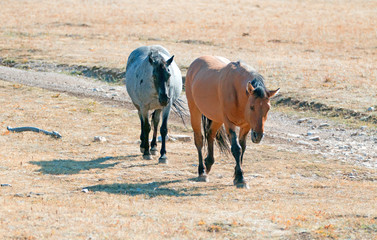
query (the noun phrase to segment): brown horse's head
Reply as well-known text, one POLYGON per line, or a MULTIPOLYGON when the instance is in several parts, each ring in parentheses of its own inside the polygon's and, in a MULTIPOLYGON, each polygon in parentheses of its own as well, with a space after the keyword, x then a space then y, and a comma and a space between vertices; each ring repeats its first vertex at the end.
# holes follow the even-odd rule
POLYGON ((264 85, 258 86, 254 88, 251 82, 248 82, 246 92, 247 90, 248 100, 245 110, 245 116, 250 125, 251 129, 251 139, 253 143, 258 143, 262 140, 264 131, 264 124, 267 118, 267 115, 270 108, 270 98, 276 94, 280 90, 271 91, 267 90, 264 85))

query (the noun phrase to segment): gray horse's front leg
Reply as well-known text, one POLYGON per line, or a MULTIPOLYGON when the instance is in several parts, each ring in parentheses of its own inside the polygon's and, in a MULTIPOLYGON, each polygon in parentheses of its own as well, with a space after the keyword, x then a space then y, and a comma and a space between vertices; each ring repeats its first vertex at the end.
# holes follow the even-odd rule
POLYGON ((144 113, 140 113, 139 111, 139 115, 141 123, 141 131, 140 140, 141 138, 140 150, 143 154, 143 158, 146 160, 150 160, 152 159, 151 154, 149 148, 149 134, 151 129, 148 118, 148 112, 144 113))
POLYGON ((150 150, 152 155, 156 155, 158 150, 157 149, 157 137, 158 127, 160 119, 161 111, 162 110, 158 109, 154 111, 152 115, 153 129, 153 136, 151 144, 151 148, 150 150))
POLYGON ((163 109, 163 117, 161 126, 160 131, 161 136, 162 140, 160 153, 161 155, 159 159, 159 163, 167 164, 168 163, 166 153, 166 139, 168 131, 167 123, 170 111, 170 105, 163 109))

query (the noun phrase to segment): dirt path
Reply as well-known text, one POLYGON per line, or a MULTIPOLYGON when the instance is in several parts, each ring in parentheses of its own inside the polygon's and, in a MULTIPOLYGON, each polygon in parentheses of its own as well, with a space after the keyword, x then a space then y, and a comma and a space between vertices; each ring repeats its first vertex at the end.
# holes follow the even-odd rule
MULTIPOLYGON (((323 157, 337 160, 351 164, 366 166, 372 168, 377 168, 377 131, 366 126, 363 126, 357 129, 344 126, 328 119, 324 120, 312 118, 301 118, 292 116, 273 110, 269 113, 269 118, 267 122, 265 138, 262 144, 278 146, 279 149, 291 151, 322 155, 323 157)), ((104 102, 117 105, 120 104, 132 109, 132 107, 130 99, 126 92, 125 87, 121 86, 112 85, 99 81, 91 79, 49 72, 40 72, 28 71, 0 66, 0 79, 18 84, 38 87, 54 91, 69 93, 77 96, 95 98, 104 102)), ((351 178, 357 178, 357 176, 348 176, 351 178)))

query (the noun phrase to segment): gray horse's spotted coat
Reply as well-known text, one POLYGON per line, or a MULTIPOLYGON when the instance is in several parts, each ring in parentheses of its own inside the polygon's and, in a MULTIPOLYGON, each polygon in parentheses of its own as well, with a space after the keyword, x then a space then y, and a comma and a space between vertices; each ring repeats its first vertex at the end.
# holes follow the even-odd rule
POLYGON ((140 138, 142 142, 140 146, 144 159, 151 159, 150 153, 155 154, 157 150, 156 147, 156 141, 157 129, 161 113, 163 118, 160 130, 162 138, 161 155, 159 159, 160 163, 167 163, 165 142, 167 131, 167 122, 170 112, 171 107, 175 101, 179 98, 182 90, 182 78, 180 70, 170 54, 166 49, 158 45, 140 47, 134 50, 130 55, 128 59, 126 71, 126 78, 125 82, 128 93, 138 111, 141 122, 141 134, 140 138), (153 138, 151 144, 151 148, 149 151, 149 143, 148 139, 150 128, 148 114, 150 110, 154 110, 152 117, 154 128, 153 138))

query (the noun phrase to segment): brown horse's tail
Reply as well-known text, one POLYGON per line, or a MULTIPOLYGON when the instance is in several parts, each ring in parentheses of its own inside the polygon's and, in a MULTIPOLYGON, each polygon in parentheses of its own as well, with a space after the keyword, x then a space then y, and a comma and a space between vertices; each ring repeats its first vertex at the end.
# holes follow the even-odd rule
MULTIPOLYGON (((216 141, 217 145, 222 153, 228 154, 230 153, 230 149, 228 141, 228 138, 224 126, 220 126, 222 127, 217 131, 216 136, 216 141)), ((211 128, 212 120, 208 119, 206 116, 202 115, 202 123, 204 134, 204 145, 208 144, 207 143, 207 140, 210 129, 211 128)))

